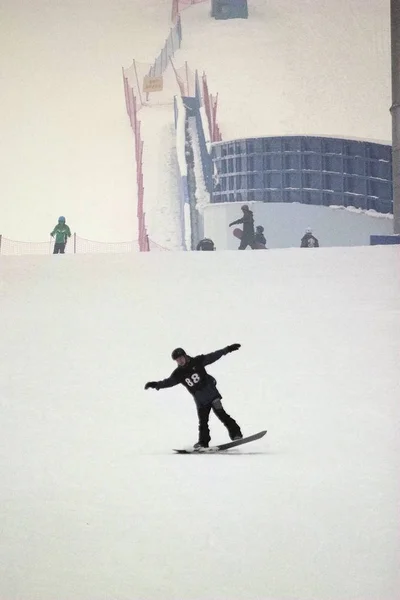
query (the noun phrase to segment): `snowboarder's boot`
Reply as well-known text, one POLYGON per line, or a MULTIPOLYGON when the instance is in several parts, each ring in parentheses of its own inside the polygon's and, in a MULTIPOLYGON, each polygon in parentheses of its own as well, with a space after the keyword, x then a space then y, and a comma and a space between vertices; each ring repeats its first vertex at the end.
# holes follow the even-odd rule
POLYGON ((207 444, 203 444, 199 442, 198 442, 193 445, 194 449, 199 450, 208 448, 208 442, 207 444))

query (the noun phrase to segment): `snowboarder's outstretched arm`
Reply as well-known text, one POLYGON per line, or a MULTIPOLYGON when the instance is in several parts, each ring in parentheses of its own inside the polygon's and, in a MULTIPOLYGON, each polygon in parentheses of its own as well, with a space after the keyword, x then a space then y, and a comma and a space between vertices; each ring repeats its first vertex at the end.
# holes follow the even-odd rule
POLYGON ((240 219, 234 221, 229 224, 229 227, 235 225, 235 224, 239 224, 244 223, 244 218, 240 218, 240 219))
POLYGON ((225 355, 231 352, 235 351, 239 349, 241 345, 237 343, 235 343, 224 348, 213 352, 208 354, 203 355, 202 360, 204 366, 211 364, 215 362, 225 355))
POLYGON ((145 390, 152 388, 157 390, 172 387, 179 384, 180 383, 172 374, 170 377, 163 380, 157 381, 147 382, 145 385, 145 390))
POLYGON ((237 224, 241 224, 245 225, 247 224, 251 224, 253 220, 253 214, 251 211, 247 211, 243 216, 242 218, 236 220, 229 224, 229 226, 231 226, 237 224))

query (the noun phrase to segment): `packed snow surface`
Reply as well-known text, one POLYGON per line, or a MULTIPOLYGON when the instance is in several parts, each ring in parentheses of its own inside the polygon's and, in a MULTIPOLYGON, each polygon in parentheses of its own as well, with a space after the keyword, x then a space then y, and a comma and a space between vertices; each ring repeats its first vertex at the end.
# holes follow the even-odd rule
MULTIPOLYGON (((400 587, 399 472, 400 463, 399 404, 400 285, 398 275, 399 247, 362 247, 202 253, 173 252, 127 255, 0 257, 0 410, 0 522, 0 597, 5 600, 211 600, 397 600, 400 587), (205 353, 236 342, 243 347, 208 368, 218 381, 226 410, 238 421, 245 435, 267 428, 267 437, 224 455, 175 456, 171 448, 188 446, 197 440, 197 423, 194 402, 182 386, 163 391, 144 391, 144 382, 169 376, 173 368, 170 351, 180 345, 192 354, 205 353)), ((228 440, 223 426, 211 415, 212 442, 228 440)))

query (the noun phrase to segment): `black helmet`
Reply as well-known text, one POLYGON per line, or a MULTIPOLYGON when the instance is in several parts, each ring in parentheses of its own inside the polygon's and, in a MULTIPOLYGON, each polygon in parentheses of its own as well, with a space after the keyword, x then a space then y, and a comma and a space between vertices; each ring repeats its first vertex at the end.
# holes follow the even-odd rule
POLYGON ((249 206, 248 205, 244 205, 240 208, 243 209, 241 210, 245 212, 249 210, 249 206))
POLYGON ((259 225, 259 226, 256 227, 256 230, 262 233, 263 231, 264 233, 264 227, 259 225))
POLYGON ((182 356, 186 356, 186 352, 181 348, 177 348, 172 351, 171 356, 172 359, 175 360, 180 357, 182 356))

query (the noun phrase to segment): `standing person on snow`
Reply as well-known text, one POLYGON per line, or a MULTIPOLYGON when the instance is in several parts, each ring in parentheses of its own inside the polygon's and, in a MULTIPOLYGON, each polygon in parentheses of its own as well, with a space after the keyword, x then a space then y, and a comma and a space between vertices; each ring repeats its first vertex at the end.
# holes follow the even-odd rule
POLYGON ((254 232, 254 221, 253 212, 249 209, 248 205, 242 205, 241 209, 243 213, 243 217, 229 224, 229 228, 230 227, 236 224, 243 224, 243 232, 238 250, 245 250, 248 245, 253 249, 255 249, 254 232))
POLYGON ((58 223, 50 234, 53 238, 55 235, 55 243, 54 247, 53 254, 61 253, 65 253, 65 247, 67 242, 67 238, 71 237, 71 233, 70 229, 68 225, 66 225, 66 218, 62 216, 58 218, 58 223))
POLYGON ((211 409, 227 429, 231 440, 241 439, 243 437, 239 426, 233 418, 225 412, 221 401, 222 397, 216 387, 216 380, 204 370, 206 366, 213 363, 223 356, 240 348, 240 344, 236 343, 208 354, 189 357, 181 347, 172 351, 171 358, 177 362, 177 367, 169 378, 159 381, 153 381, 145 384, 145 390, 152 388, 158 390, 182 384, 194 398, 196 405, 199 422, 199 436, 194 448, 207 448, 211 439, 208 424, 211 409))
POLYGON ((306 248, 319 247, 319 242, 317 238, 312 234, 312 230, 311 228, 307 228, 304 235, 301 240, 301 248, 306 248))

